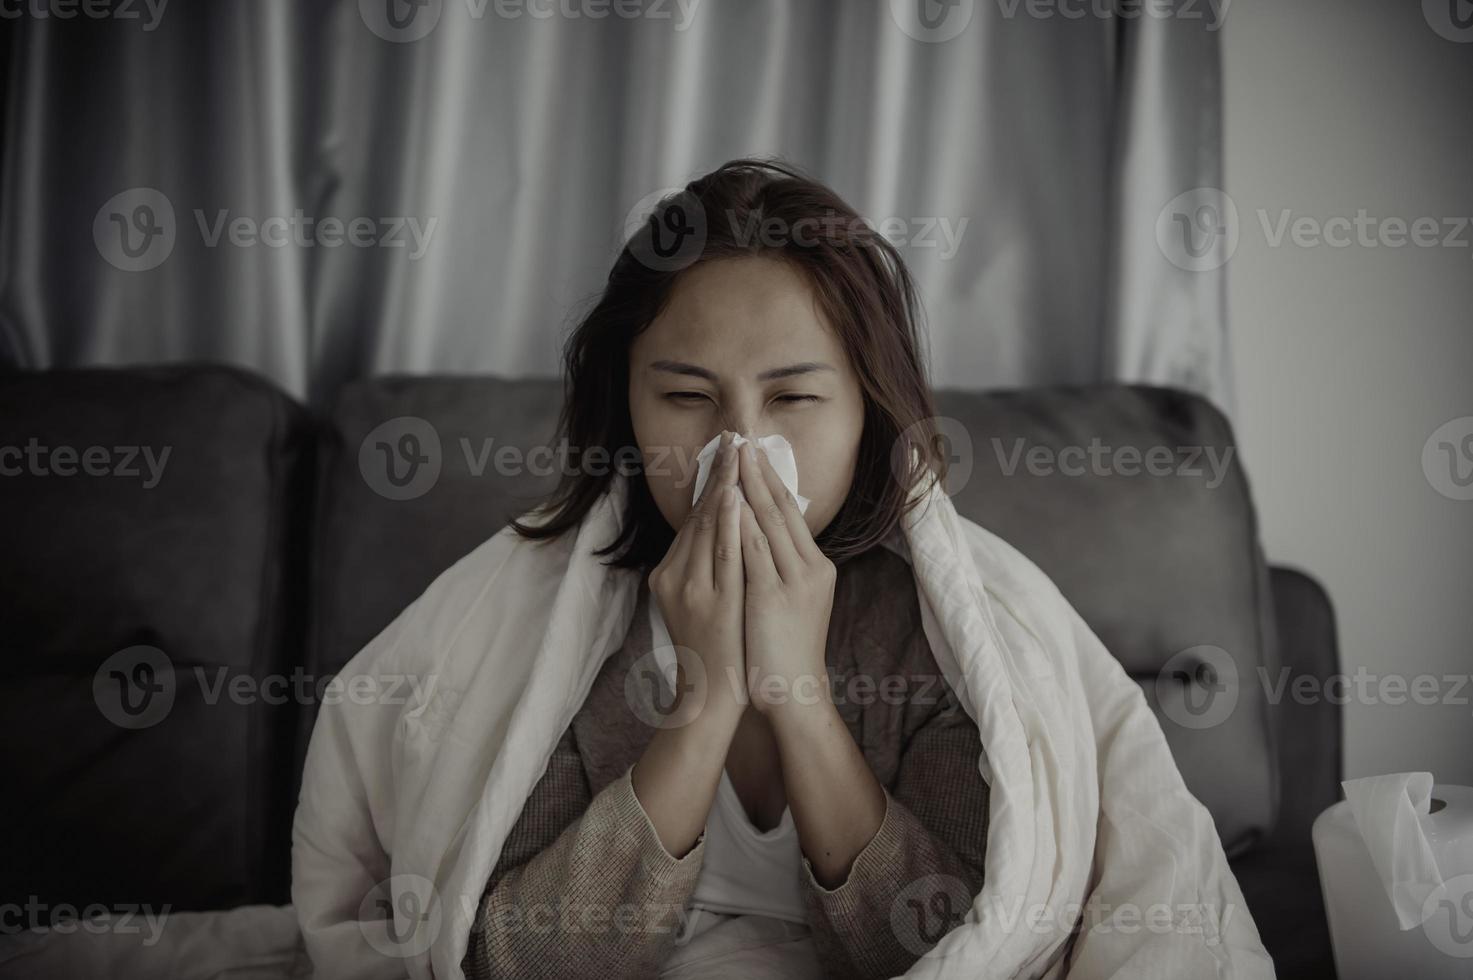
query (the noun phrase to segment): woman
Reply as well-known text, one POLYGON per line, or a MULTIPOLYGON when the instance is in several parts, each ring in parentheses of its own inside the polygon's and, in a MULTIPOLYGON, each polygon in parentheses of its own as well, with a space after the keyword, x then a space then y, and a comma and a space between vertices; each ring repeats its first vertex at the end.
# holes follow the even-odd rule
POLYGON ((410 699, 324 700, 313 727, 293 830, 292 899, 302 939, 318 980, 437 976, 628 977, 1004 976, 1218 980, 1275 976, 1206 808, 1187 789, 1160 725, 1140 688, 1043 571, 1004 540, 958 514, 940 486, 946 475, 918 349, 913 288, 898 256, 829 191, 785 166, 736 160, 668 199, 618 257, 603 296, 570 341, 562 432, 584 462, 546 504, 491 537, 442 574, 346 665, 332 683, 344 689, 382 677, 418 679, 410 699), (770 458, 727 452, 707 470, 706 452, 758 441, 770 458), (609 472, 608 461, 637 460, 633 472, 609 472))
MULTIPOLYGON (((738 966, 773 976, 898 976, 959 920, 982 885, 988 809, 978 729, 955 702, 925 641, 913 578, 904 559, 881 544, 894 533, 916 481, 945 467, 931 439, 933 410, 918 345, 914 289, 898 253, 830 190, 785 165, 738 159, 703 177, 663 204, 617 259, 602 297, 567 345, 567 397, 559 431, 573 446, 640 449, 620 537, 605 548, 612 564, 641 572, 640 600, 624 646, 607 660, 513 828, 486 887, 463 966, 468 976, 627 977, 721 975, 738 966), (653 649, 650 602, 682 657, 666 722, 653 724, 625 692, 631 666, 653 649), (520 911, 554 908, 633 910, 617 929, 528 928, 520 911), (806 513, 753 440, 774 434, 793 448, 806 513), (896 892, 923 879, 942 900, 898 907, 919 920, 895 928, 896 892), (699 502, 691 504, 692 459, 717 436, 721 446, 699 502), (694 705, 692 674, 706 681, 694 705)), ((541 525, 512 525, 529 539, 555 538, 578 526, 613 474, 574 473, 564 479, 541 525)))

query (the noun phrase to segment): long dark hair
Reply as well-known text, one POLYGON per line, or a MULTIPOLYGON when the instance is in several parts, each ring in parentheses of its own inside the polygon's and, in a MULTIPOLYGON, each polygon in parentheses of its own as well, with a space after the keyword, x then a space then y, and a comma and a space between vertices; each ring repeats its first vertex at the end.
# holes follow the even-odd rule
MULTIPOLYGON (((920 498, 911 494, 919 480, 945 478, 947 455, 938 438, 933 401, 920 354, 919 315, 915 287, 899 253, 832 190, 791 165, 768 160, 738 158, 661 200, 619 253, 599 301, 574 330, 564 348, 564 398, 556 436, 583 452, 601 446, 603 459, 634 460, 620 533, 597 553, 616 567, 652 569, 665 555, 675 534, 659 511, 642 476, 628 403, 630 349, 634 339, 660 314, 681 274, 696 263, 731 257, 761 255, 787 260, 806 273, 828 322, 834 326, 858 376, 863 394, 865 419, 855 476, 844 505, 815 541, 835 565, 879 543, 920 498)), ((535 524, 511 521, 516 533, 533 540, 552 539, 577 526, 619 473, 607 466, 597 473, 565 471, 535 524)))

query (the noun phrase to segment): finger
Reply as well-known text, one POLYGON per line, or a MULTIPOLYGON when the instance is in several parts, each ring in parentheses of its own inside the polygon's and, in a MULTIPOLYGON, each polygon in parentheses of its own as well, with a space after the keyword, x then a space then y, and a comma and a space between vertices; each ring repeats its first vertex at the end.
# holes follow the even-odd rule
MULTIPOLYGON (((709 544, 702 552, 695 549, 704 532, 714 529, 716 517, 715 505, 719 500, 721 488, 718 484, 718 473, 723 472, 721 448, 719 444, 715 462, 700 496, 687 512, 671 549, 671 567, 684 576, 695 572, 698 578, 709 584, 711 575, 710 548, 709 544), (698 562, 700 569, 692 569, 693 555, 702 555, 703 559, 698 562)), ((730 433, 722 432, 723 443, 730 441, 730 433)))
POLYGON ((808 562, 822 556, 822 550, 816 545, 802 511, 799 507, 796 498, 784 483, 765 452, 759 454, 760 467, 766 479, 767 486, 786 517, 789 533, 798 554, 808 562))
POLYGON ((747 587, 769 588, 780 584, 781 580, 772 559, 769 541, 759 526, 752 508, 744 502, 740 504, 742 556, 747 587))
POLYGON ((741 476, 742 489, 755 515, 756 521, 767 538, 773 563, 779 576, 786 582, 801 573, 802 565, 788 527, 789 519, 775 499, 762 472, 759 458, 762 454, 752 442, 742 447, 741 476), (752 452, 746 452, 750 445, 752 452))
POLYGON ((743 550, 741 544, 741 514, 738 495, 733 483, 729 481, 721 489, 723 497, 720 504, 720 511, 714 557, 714 585, 718 592, 733 596, 741 594, 744 582, 743 550))
POLYGON ((737 490, 738 463, 731 442, 732 434, 725 431, 709 483, 714 484, 714 504, 717 509, 716 532, 712 555, 712 581, 716 588, 723 591, 741 586, 741 575, 739 494, 737 490))
POLYGON ((706 588, 713 587, 715 541, 721 503, 730 468, 724 459, 724 448, 730 437, 724 431, 706 483, 699 499, 687 517, 686 532, 687 541, 682 544, 686 573, 689 579, 706 588))
POLYGON ((735 465, 735 455, 727 451, 735 434, 728 430, 723 430, 713 458, 707 482, 696 506, 709 506, 713 514, 719 512, 724 486, 735 481, 732 475, 735 465))

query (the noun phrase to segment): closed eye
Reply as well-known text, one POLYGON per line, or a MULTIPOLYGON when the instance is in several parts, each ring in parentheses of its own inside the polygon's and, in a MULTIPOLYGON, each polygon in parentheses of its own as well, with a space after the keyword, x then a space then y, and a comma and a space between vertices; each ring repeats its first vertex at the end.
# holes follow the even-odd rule
MULTIPOLYGON (((692 391, 678 391, 668 393, 664 396, 669 400, 688 402, 700 399, 709 399, 705 393, 692 391)), ((819 396, 808 394, 790 394, 778 396, 777 400, 790 403, 817 402, 822 400, 819 396)))

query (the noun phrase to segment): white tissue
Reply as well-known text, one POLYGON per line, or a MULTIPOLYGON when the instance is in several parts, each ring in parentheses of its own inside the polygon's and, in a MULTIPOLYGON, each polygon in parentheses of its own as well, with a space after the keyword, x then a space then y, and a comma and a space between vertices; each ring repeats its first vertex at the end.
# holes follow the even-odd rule
MULTIPOLYGON (((756 445, 764 450, 771 465, 788 490, 793 493, 801 513, 806 513, 810 500, 799 494, 795 455, 789 441, 779 433, 762 436, 755 440, 756 445)), ((709 477, 721 438, 719 434, 702 448, 697 457, 698 468, 692 498, 693 504, 700 499, 701 493, 709 477)), ((739 446, 749 441, 740 434, 734 434, 733 444, 739 446)), ((746 500, 738 482, 736 488, 739 499, 746 500)))
POLYGON ((1422 923, 1428 897, 1443 887, 1444 881, 1420 819, 1429 813, 1433 779, 1431 772, 1409 772, 1353 779, 1342 783, 1355 824, 1368 849, 1375 869, 1395 910, 1400 929, 1408 930, 1422 923))

